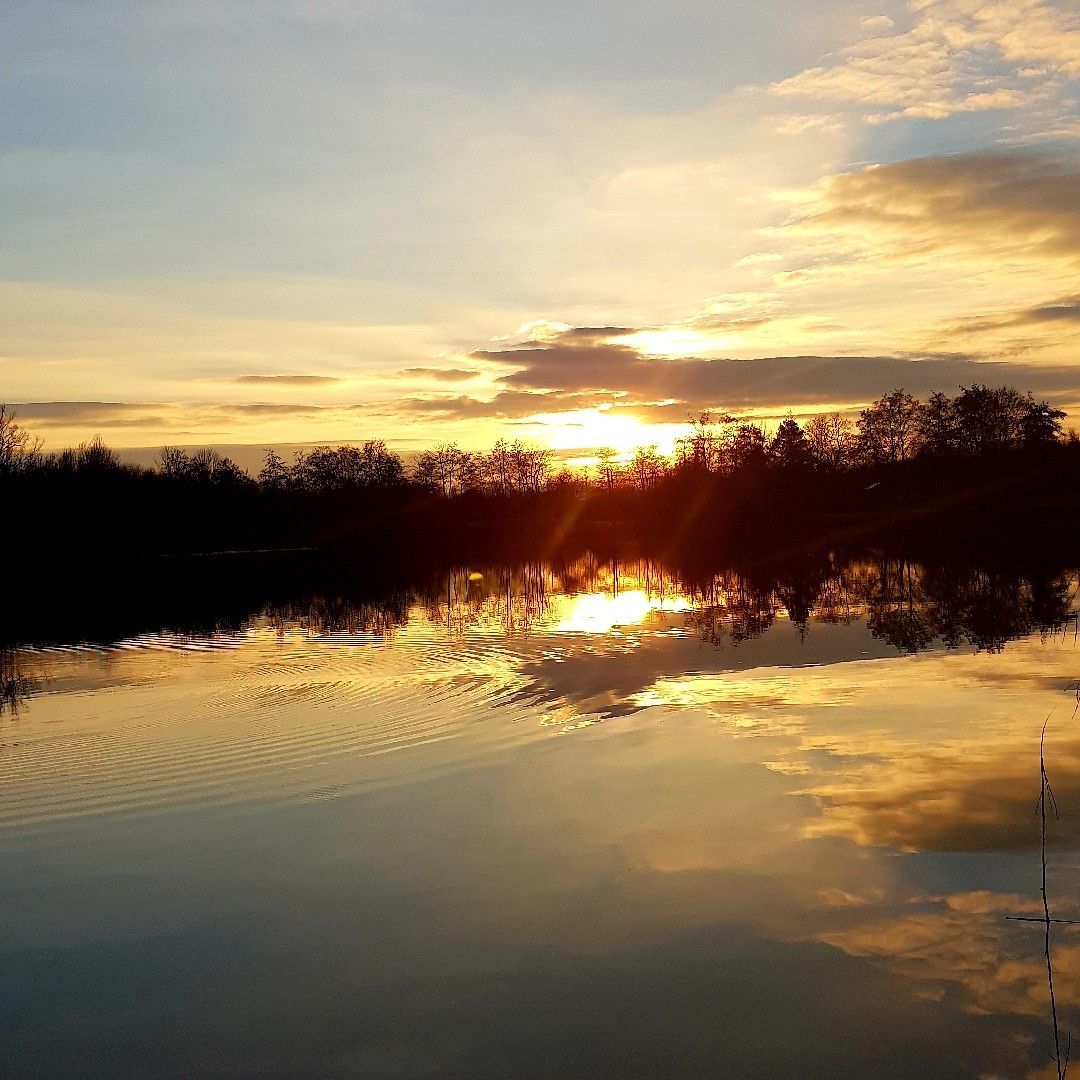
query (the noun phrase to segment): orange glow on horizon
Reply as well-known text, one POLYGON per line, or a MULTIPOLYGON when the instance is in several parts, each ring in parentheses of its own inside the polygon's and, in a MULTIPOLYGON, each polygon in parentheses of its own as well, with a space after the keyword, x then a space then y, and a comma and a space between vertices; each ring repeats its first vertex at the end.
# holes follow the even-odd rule
MULTIPOLYGON (((650 424, 632 415, 598 408, 540 418, 543 428, 536 434, 553 451, 591 450, 602 447, 608 447, 615 451, 616 457, 628 459, 638 447, 654 447, 663 455, 673 454, 677 439, 683 436, 690 428, 688 423, 674 424, 668 423, 650 424)), ((583 455, 581 461, 595 461, 595 457, 583 455)))

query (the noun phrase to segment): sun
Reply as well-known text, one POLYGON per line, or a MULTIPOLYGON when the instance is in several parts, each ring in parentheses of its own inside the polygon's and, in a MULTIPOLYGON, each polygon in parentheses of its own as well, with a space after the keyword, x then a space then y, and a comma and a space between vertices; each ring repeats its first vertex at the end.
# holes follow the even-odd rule
POLYGON ((640 446, 655 446, 660 453, 669 454, 673 452, 676 439, 686 432, 687 424, 649 424, 632 415, 609 409, 593 408, 543 418, 545 438, 553 450, 592 450, 604 447, 612 448, 618 457, 629 457, 640 446))

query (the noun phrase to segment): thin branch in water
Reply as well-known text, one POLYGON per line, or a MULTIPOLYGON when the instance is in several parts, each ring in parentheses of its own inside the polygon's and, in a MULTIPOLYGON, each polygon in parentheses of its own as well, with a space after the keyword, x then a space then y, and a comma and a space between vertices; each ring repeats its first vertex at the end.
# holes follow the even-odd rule
MULTIPOLYGON (((1041 833, 1041 890, 1045 927, 1044 942, 1052 1025, 1054 1041, 1054 1057, 1058 1080, 1065 1080, 1071 1047, 1071 1032, 1068 1036, 1064 1056, 1062 1052, 1054 986, 1051 952, 1051 928, 1054 921, 1051 916, 1048 902, 1047 879, 1047 806, 1051 806, 1055 818, 1059 818, 1058 807, 1048 777, 1045 764, 1045 743, 1049 715, 1043 723, 1040 739, 1040 785, 1039 810, 1041 833)), ((1077 708, 1080 708, 1080 690, 1077 696, 1077 708)))
MULTIPOLYGON (((1046 921, 1043 917, 1036 916, 1005 915, 1005 921, 1032 922, 1042 924, 1046 921)), ((1062 919, 1053 918, 1051 922, 1058 925, 1080 925, 1080 920, 1062 919)))

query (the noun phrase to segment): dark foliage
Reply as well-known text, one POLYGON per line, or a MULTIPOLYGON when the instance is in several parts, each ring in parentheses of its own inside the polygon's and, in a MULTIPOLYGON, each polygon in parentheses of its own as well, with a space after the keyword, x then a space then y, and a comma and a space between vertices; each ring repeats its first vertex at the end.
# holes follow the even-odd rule
POLYGON ((423 553, 431 550, 553 553, 568 544, 602 547, 615 538, 669 553, 718 546, 780 549, 816 538, 930 533, 1017 535, 1034 525, 1067 526, 1080 465, 1080 444, 1062 435, 1063 412, 1014 390, 976 385, 920 402, 899 389, 886 394, 852 419, 839 414, 816 416, 803 426, 789 416, 771 436, 760 425, 726 415, 700 415, 669 458, 643 446, 626 462, 603 450, 592 473, 555 472, 549 451, 500 439, 489 453, 471 453, 446 443, 422 454, 411 468, 381 441, 310 449, 288 463, 270 450, 256 478, 216 451, 165 448, 153 470, 124 465, 99 439, 59 453, 44 453, 7 410, 0 409, 0 484, 12 524, 5 534, 9 552, 27 566, 89 565, 110 573, 132 558, 236 550, 309 548, 423 553))

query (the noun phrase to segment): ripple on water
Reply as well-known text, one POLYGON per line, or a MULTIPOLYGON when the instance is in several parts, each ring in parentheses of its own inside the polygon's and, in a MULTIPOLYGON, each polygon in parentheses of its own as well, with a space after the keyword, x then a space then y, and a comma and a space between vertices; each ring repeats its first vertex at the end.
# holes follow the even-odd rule
POLYGON ((0 745, 0 828, 27 826, 96 814, 144 814, 167 808, 231 805, 271 800, 336 798, 367 785, 386 782, 386 755, 459 740, 464 735, 490 743, 518 730, 518 724, 484 725, 479 721, 503 710, 521 712, 510 703, 522 680, 509 653, 495 638, 457 643, 441 641, 434 636, 399 637, 391 648, 382 643, 357 644, 326 636, 251 632, 219 639, 148 637, 108 647, 64 651, 63 664, 109 670, 98 689, 41 694, 19 720, 17 736, 0 745))

